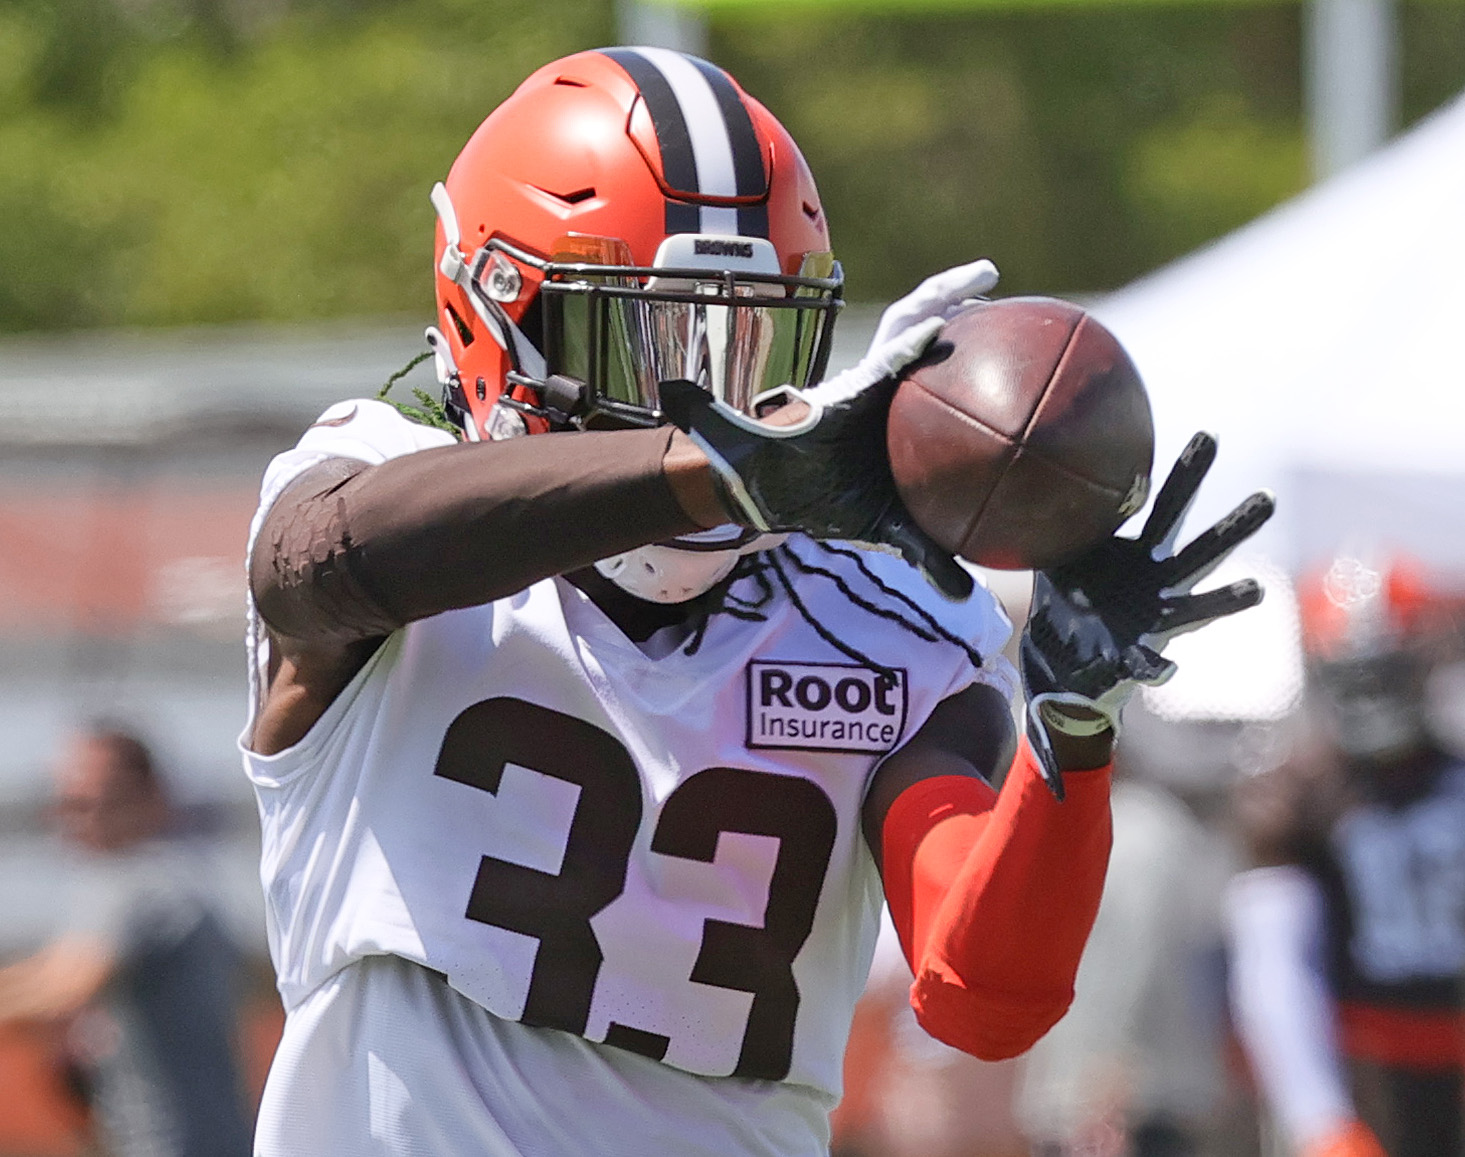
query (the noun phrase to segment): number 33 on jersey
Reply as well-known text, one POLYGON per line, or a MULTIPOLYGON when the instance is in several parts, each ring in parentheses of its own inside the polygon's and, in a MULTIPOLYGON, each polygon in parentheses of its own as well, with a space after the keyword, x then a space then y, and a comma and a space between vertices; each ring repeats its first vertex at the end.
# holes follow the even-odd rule
MULTIPOLYGON (((804 576, 799 589, 806 606, 826 623, 857 618, 861 645, 889 674, 851 666, 791 606, 774 603, 761 623, 713 618, 697 653, 647 658, 569 583, 548 579, 508 599, 415 622, 388 640, 299 745, 275 757, 245 756, 261 800, 270 937, 287 1007, 360 956, 388 952, 419 962, 494 1014, 631 1050, 695 1073, 793 1081, 834 1092, 850 1017, 872 954, 880 903, 879 877, 861 834, 859 808, 878 759, 918 728, 941 699, 977 679, 1011 691, 1011 670, 998 653, 1009 628, 984 591, 967 604, 929 607, 992 659, 979 668, 954 644, 928 641, 852 606, 828 578, 804 576)), ((917 598, 940 604, 899 562, 875 556, 867 564, 917 598)), ((849 565, 845 583, 870 585, 868 576, 849 565)))

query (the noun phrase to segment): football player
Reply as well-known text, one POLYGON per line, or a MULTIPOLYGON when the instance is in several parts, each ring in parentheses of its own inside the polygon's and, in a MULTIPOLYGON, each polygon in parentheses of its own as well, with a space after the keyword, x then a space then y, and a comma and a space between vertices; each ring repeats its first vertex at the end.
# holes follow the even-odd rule
POLYGON ((1319 741, 1277 769, 1242 784, 1237 807, 1254 865, 1232 881, 1227 905, 1233 949, 1232 990, 1237 1019, 1263 1094, 1284 1132, 1305 1157, 1420 1157, 1461 1153, 1461 972, 1465 965, 1465 767, 1438 746, 1427 724, 1425 682, 1434 654, 1443 653, 1454 630, 1446 604, 1400 559, 1383 564, 1344 555, 1302 588, 1301 615, 1319 741))
POLYGON ((1016 676, 1000 652, 1010 627, 985 589, 913 525, 895 495, 884 453, 884 415, 897 372, 921 355, 949 314, 996 283, 988 261, 937 275, 887 311, 862 362, 822 382, 841 285, 816 184, 788 132, 718 67, 665 49, 586 51, 543 67, 481 125, 435 190, 438 321, 429 332, 454 433, 416 423, 374 399, 337 404, 267 470, 251 548, 253 703, 242 752, 260 803, 270 938, 288 1018, 260 1113, 259 1153, 812 1154, 826 1150, 844 1043, 872 953, 883 895, 917 977, 912 997, 927 1031, 982 1058, 1019 1054, 1063 1014, 1102 884, 1109 839, 1107 765, 1122 702, 1138 681, 1164 678, 1163 638, 1256 601, 1255 583, 1192 596, 1188 586, 1268 516, 1264 495, 1175 555, 1170 542, 1214 448, 1199 437, 1163 488, 1146 528, 1040 577, 1023 656, 1031 707, 1022 743, 1008 711, 1016 676))

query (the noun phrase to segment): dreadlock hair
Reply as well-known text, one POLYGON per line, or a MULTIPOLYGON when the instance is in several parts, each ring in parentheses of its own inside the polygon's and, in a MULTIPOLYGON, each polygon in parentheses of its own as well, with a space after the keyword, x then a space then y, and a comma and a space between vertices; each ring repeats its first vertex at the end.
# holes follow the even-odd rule
POLYGON ((882 607, 859 598, 836 573, 810 564, 801 559, 791 550, 787 553, 804 572, 825 575, 836 584, 845 596, 862 608, 875 615, 898 623, 910 632, 927 641, 943 640, 963 649, 974 666, 982 667, 982 656, 964 639, 945 628, 930 613, 909 597, 880 579, 869 567, 861 552, 816 540, 815 545, 826 553, 850 559, 865 578, 880 591, 914 613, 924 625, 924 629, 912 623, 892 608, 882 607))
POLYGON ((774 598, 774 592, 766 577, 769 565, 762 552, 741 557, 728 575, 709 591, 692 601, 691 617, 692 633, 683 648, 685 654, 694 655, 700 650, 711 616, 721 613, 745 621, 765 621, 767 616, 763 609, 774 598), (757 587, 757 596, 748 599, 734 593, 733 589, 742 579, 750 579, 757 587))
POLYGON ((407 362, 403 367, 391 375, 376 395, 377 399, 386 402, 411 421, 451 433, 461 441, 463 431, 449 416, 442 400, 434 397, 419 387, 413 387, 412 394, 419 404, 415 406, 388 396, 393 387, 413 369, 432 356, 432 350, 419 353, 407 362))

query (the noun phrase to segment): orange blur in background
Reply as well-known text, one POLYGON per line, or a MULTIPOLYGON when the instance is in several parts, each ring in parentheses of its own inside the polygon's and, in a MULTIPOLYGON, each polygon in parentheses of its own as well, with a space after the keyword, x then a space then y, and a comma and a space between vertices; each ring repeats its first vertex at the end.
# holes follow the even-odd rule
MULTIPOLYGON (((0 1027, 0 1152, 0 1157, 83 1157, 92 1152, 85 1108, 66 1086, 58 1068, 50 1035, 28 1028, 0 1027)), ((283 1027, 284 1013, 272 994, 258 994, 246 1001, 240 1013, 240 1043, 252 1106, 257 1106, 264 1081, 283 1027)))

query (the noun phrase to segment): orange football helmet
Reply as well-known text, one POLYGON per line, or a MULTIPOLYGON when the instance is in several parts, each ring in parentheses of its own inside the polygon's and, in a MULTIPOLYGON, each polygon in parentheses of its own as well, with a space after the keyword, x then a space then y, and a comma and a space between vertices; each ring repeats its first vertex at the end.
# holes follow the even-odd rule
POLYGON ((1431 625, 1441 601, 1417 563, 1403 556, 1391 556, 1380 561, 1344 554, 1332 559, 1327 568, 1306 575, 1299 585, 1300 615, 1305 649, 1313 660, 1338 661, 1368 657, 1407 648, 1431 625))
POLYGON ((1344 753, 1365 761, 1387 761, 1419 748, 1429 740, 1425 706, 1425 681, 1431 666, 1431 649, 1447 626, 1444 603, 1415 562, 1399 556, 1376 560, 1341 554, 1324 570, 1305 576, 1298 588, 1303 643, 1310 675, 1321 700, 1335 741, 1344 753))
POLYGON ((823 375, 842 283, 813 176, 787 130, 724 71, 696 57, 657 48, 608 48, 569 56, 536 70, 475 132, 432 197, 439 218, 436 240, 437 327, 430 332, 450 411, 474 440, 549 429, 659 424, 658 383, 669 378, 692 379, 741 410, 771 387, 814 385, 823 375))

